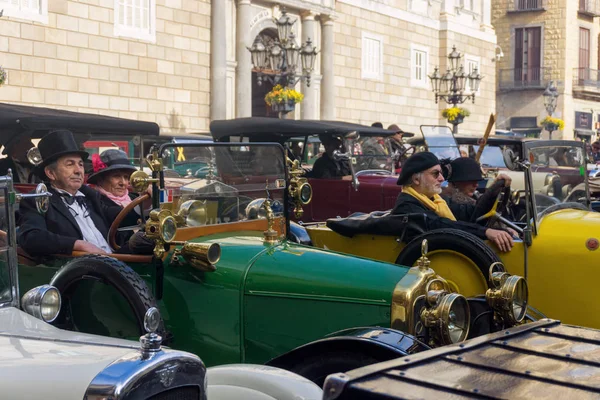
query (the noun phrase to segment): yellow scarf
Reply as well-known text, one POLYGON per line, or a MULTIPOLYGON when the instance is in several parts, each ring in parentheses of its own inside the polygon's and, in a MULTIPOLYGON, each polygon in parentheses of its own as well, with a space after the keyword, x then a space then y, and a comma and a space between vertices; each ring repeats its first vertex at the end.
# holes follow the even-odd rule
POLYGON ((456 219, 446 202, 446 201, 437 194, 435 194, 432 200, 426 196, 415 191, 411 186, 407 188, 403 188, 403 192, 408 194, 414 197, 418 200, 428 208, 436 213, 439 217, 447 218, 451 220, 456 221, 456 219))

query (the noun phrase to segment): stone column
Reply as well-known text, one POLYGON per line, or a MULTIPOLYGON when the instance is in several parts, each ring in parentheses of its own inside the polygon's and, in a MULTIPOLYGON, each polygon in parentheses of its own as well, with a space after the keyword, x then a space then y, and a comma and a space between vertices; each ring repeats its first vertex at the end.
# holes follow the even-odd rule
POLYGON ((247 48, 251 46, 253 40, 250 36, 251 4, 250 0, 237 0, 236 58, 237 62, 236 77, 236 112, 235 114, 237 118, 246 117, 250 117, 252 112, 252 70, 251 55, 247 48))
MULTIPOLYGON (((316 110, 315 94, 314 85, 308 86, 304 80, 302 83, 302 92, 304 95, 304 101, 302 102, 301 113, 301 119, 316 119, 317 115, 316 110)), ((310 11, 306 11, 301 14, 302 20, 302 29, 301 46, 309 39, 315 44, 315 18, 316 14, 310 11)), ((301 65, 301 60, 299 57, 299 62, 301 65)), ((300 73, 302 73, 301 68, 300 64, 300 73)))
POLYGON ((210 100, 211 101, 210 116, 211 120, 226 119, 226 73, 227 69, 226 50, 226 2, 222 0, 212 0, 211 5, 211 62, 210 85, 211 89, 210 100))
POLYGON ((321 119, 326 120, 335 120, 335 114, 334 69, 334 36, 333 25, 334 21, 332 17, 321 15, 321 37, 322 41, 321 52, 321 69, 322 73, 321 92, 321 102, 320 106, 321 114, 321 119))

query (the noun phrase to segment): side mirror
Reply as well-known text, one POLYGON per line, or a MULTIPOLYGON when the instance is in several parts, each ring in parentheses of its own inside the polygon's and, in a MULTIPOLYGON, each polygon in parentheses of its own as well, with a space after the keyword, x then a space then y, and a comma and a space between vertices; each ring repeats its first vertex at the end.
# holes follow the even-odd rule
POLYGON ((36 188, 35 193, 37 196, 35 200, 36 204, 37 211, 41 214, 45 214, 48 210, 49 206, 49 196, 52 196, 48 191, 46 185, 43 183, 39 183, 36 188))
POLYGON ((507 147, 505 147, 502 151, 503 158, 504 162, 508 169, 512 171, 516 171, 519 170, 518 156, 517 156, 511 148, 507 147))

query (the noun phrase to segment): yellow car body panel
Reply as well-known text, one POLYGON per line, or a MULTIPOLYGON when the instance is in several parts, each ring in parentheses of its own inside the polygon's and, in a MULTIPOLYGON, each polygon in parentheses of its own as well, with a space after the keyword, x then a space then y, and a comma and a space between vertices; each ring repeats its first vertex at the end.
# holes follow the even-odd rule
MULTIPOLYGON (((600 239, 600 213, 581 210, 568 209, 554 212, 541 218, 538 228, 538 233, 533 239, 533 243, 528 249, 528 279, 530 304, 550 318, 559 319, 565 323, 600 328, 600 315, 595 309, 598 302, 596 279, 600 279, 600 251, 597 244, 600 239)), ((395 262, 405 244, 399 242, 399 237, 364 234, 349 238, 333 232, 323 224, 306 227, 314 246, 388 262, 395 262)), ((462 255, 449 251, 428 253, 432 269, 455 285, 455 289, 467 297, 485 292, 485 280, 475 265, 464 259, 462 255)), ((509 273, 525 277, 523 241, 516 241, 511 252, 501 253, 493 244, 487 243, 504 263, 509 273)))

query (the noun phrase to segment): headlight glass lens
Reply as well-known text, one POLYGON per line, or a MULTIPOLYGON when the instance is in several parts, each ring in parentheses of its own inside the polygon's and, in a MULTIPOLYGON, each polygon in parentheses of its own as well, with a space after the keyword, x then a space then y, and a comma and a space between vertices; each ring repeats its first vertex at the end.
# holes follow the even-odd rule
POLYGON ((310 184, 306 183, 301 186, 300 191, 300 199, 303 204, 305 204, 309 203, 312 197, 312 188, 310 184))
POLYGON ((470 321, 470 314, 467 300, 462 296, 454 294, 449 294, 444 300, 448 299, 448 310, 447 315, 444 315, 444 320, 446 321, 448 330, 447 335, 449 338, 451 343, 457 343, 465 340, 468 334, 470 321))
POLYGON ((164 219, 161 224, 161 236, 164 242, 171 242, 174 238, 176 234, 177 228, 176 222, 173 217, 169 216, 164 219))
POLYGON ((60 310, 61 296, 56 288, 51 288, 45 292, 42 298, 40 306, 41 315, 44 321, 48 322, 52 322, 57 316, 60 310))
POLYGON ((512 298, 511 307, 512 316, 515 322, 519 322, 523 320, 526 314, 528 301, 528 289, 526 281, 522 278, 517 276, 511 276, 506 284, 511 283, 514 285, 514 289, 512 298), (515 282, 509 282, 513 278, 515 282))

